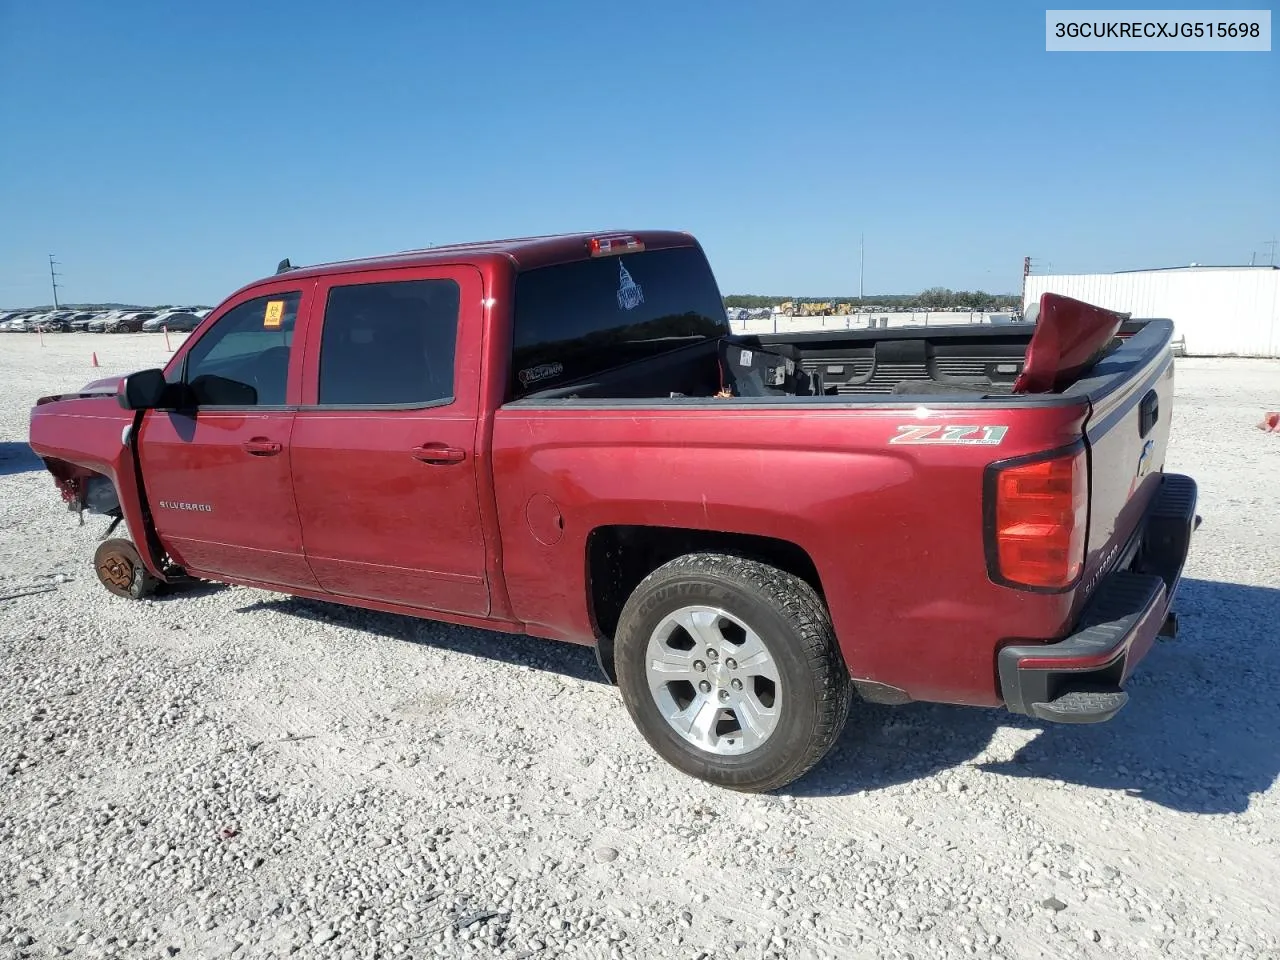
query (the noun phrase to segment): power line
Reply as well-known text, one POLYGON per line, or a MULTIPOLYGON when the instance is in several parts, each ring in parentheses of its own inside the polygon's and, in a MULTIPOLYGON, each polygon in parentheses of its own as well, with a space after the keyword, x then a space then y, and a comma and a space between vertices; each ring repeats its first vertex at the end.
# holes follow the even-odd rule
POLYGON ((56 278, 62 275, 54 270, 55 265, 62 265, 54 259, 54 254, 48 255, 53 294, 54 306, 55 310, 59 309, 58 292, 59 285, 56 278))

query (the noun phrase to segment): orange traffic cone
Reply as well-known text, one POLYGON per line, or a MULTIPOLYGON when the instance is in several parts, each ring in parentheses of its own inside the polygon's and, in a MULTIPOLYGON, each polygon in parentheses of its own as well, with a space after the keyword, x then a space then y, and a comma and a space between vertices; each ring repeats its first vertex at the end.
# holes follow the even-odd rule
POLYGON ((95 352, 93 351, 91 361, 91 366, 95 368, 99 367, 98 359, 95 352))

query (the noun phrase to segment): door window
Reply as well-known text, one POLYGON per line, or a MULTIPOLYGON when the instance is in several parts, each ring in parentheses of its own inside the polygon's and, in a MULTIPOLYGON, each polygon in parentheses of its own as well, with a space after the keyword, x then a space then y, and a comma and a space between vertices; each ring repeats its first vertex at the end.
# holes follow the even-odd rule
POLYGON ((320 405, 355 406, 383 405, 420 406, 444 404, 453 400, 454 362, 460 300, 458 283, 448 279, 427 279, 337 286, 329 290, 321 340, 318 399, 320 405))
POLYGON ((290 350, 301 294, 297 291, 267 295, 241 304, 224 314, 192 348, 186 357, 184 381, 191 387, 197 406, 276 406, 285 404, 290 350))

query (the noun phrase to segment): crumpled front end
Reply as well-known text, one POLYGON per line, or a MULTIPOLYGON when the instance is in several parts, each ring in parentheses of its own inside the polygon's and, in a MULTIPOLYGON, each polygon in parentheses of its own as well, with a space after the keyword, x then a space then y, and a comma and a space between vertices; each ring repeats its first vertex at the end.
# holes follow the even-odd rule
POLYGON ((115 484, 122 465, 122 456, 128 452, 126 431, 131 428, 133 414, 120 408, 114 397, 120 377, 90 383, 76 393, 41 397, 31 412, 29 442, 34 452, 41 457, 54 482, 61 498, 71 510, 78 512, 88 509, 109 514, 120 507, 115 484))
POLYGON ((135 538, 142 561, 152 575, 166 580, 162 567, 162 553, 155 542, 139 489, 131 440, 135 414, 120 407, 115 397, 122 377, 112 377, 90 383, 77 392, 40 398, 30 412, 29 445, 42 459, 67 507, 82 516, 85 510, 124 520, 135 538))

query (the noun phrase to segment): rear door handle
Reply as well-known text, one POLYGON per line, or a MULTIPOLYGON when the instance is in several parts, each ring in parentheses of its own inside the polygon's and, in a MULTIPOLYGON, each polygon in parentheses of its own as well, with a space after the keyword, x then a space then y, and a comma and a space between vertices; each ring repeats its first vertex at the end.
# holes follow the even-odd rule
POLYGON ((465 460, 466 451, 460 448, 433 444, 425 444, 411 449, 411 454, 414 458, 426 463, 439 465, 460 463, 465 460))
POLYGON ((242 446, 245 451, 255 456, 273 456, 278 454, 283 450, 283 445, 279 442, 271 441, 264 438, 254 438, 243 442, 242 446))

